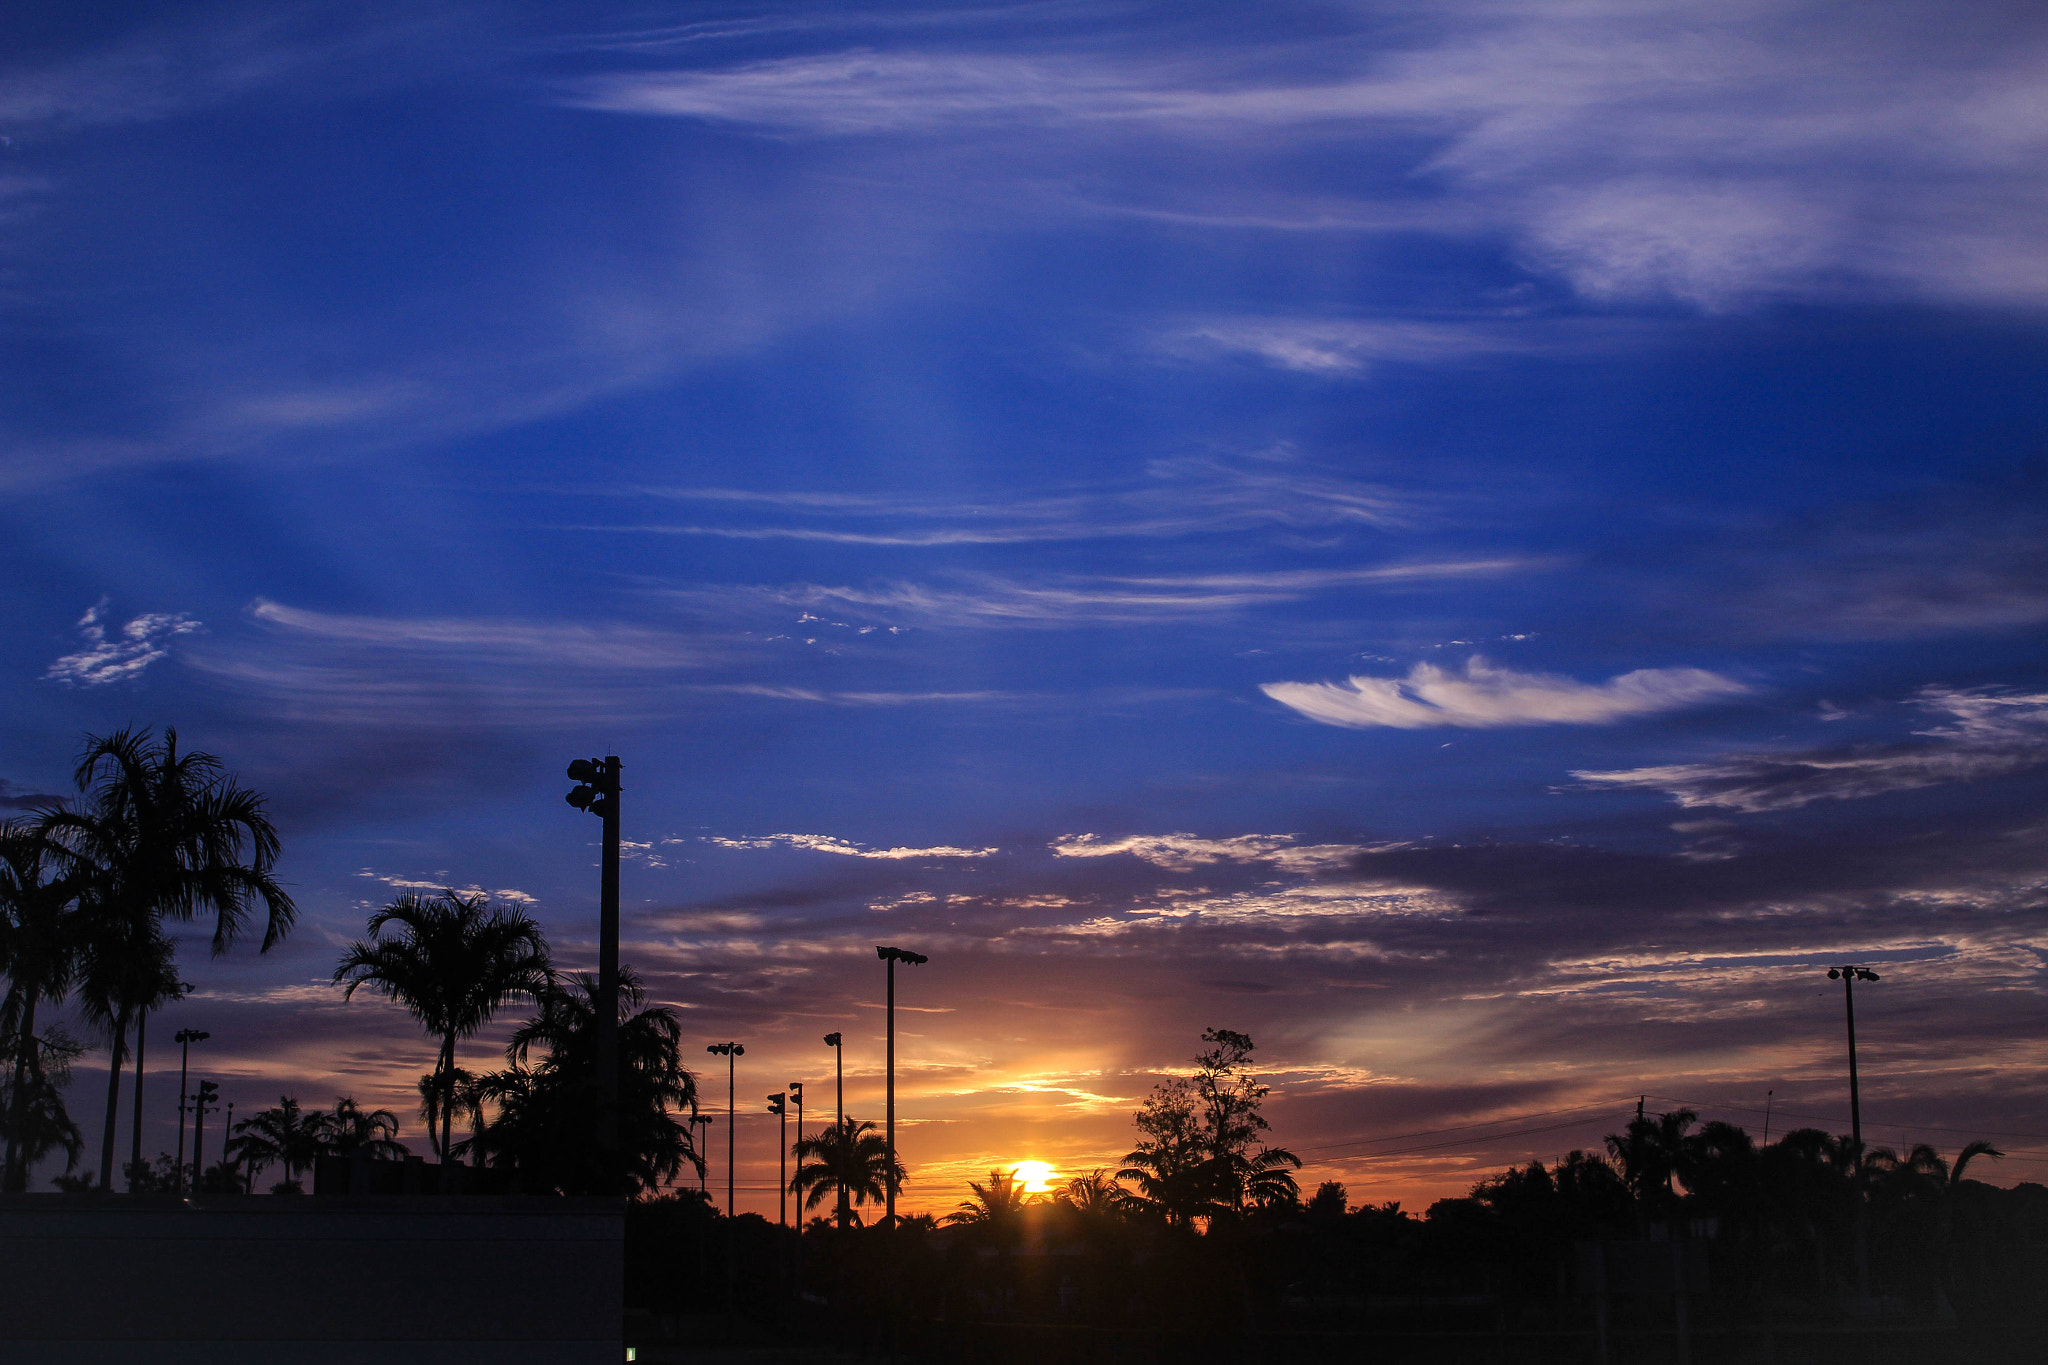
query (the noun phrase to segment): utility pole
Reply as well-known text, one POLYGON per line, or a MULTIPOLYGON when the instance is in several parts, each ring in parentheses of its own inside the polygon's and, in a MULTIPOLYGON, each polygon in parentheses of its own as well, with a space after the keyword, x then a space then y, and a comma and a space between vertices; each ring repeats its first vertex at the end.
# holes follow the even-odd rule
MULTIPOLYGON (((850 1147, 851 1138, 850 1129, 846 1122, 843 1087, 843 1035, 838 1031, 825 1036, 823 1042, 835 1050, 835 1125, 839 1142, 844 1147, 850 1147)), ((838 1228, 845 1229, 849 1220, 848 1194, 843 1178, 838 1185, 835 1215, 838 1228)))
POLYGON ((898 948, 877 946, 877 954, 887 965, 886 1141, 888 1154, 888 1166, 884 1175, 886 1202, 885 1226, 895 1227, 897 1183, 895 1175, 897 1165, 895 1135, 895 1034, 894 1011, 895 998, 894 975, 896 964, 900 961, 910 965, 925 964, 929 959, 924 955, 898 948))
POLYGON ((204 1041, 211 1037, 209 1032, 187 1028, 179 1031, 173 1039, 181 1045, 180 1087, 178 1113, 179 1117, 175 1174, 175 1191, 181 1197, 185 1192, 184 1160, 185 1144, 185 1117, 187 1109, 189 1048, 192 1043, 204 1041))
POLYGON ((209 1108, 218 1109, 217 1083, 210 1081, 201 1081, 194 1099, 195 1122, 193 1152, 194 1176, 193 1189, 197 1193, 203 1174, 203 1127, 205 1114, 209 1108))
POLYGON ((744 1046, 736 1041, 707 1046, 707 1053, 727 1056, 728 1060, 728 1193, 726 1214, 727 1268, 726 1298, 729 1336, 732 1331, 737 1279, 737 1238, 733 1221, 735 1206, 735 1117, 736 1058, 744 1053, 744 1046))
POLYGON ((797 1131, 796 1140, 800 1143, 804 1136, 804 1086, 802 1082, 789 1082, 786 1087, 786 1093, 795 1102, 797 1109, 797 1131))
POLYGON ((1829 969, 1828 979, 1840 979, 1844 985, 1852 1127, 1853 1170, 1856 1187, 1857 1241, 1856 1258, 1859 1300, 1869 1299, 1868 1268, 1868 1210, 1860 1116, 1860 1092, 1857 1066, 1853 986, 1857 979, 1875 983, 1882 978, 1873 971, 1857 965, 1829 969))
POLYGON ((778 1225, 787 1227, 787 1153, 787 1116, 786 1093, 767 1096, 768 1112, 778 1116, 779 1181, 778 1186, 778 1225))
POLYGON ((603 1090, 598 1121, 599 1144, 610 1193, 623 1193, 624 1175, 618 1149, 619 1079, 618 1037, 620 897, 619 893, 621 760, 614 754, 603 758, 579 759, 568 765, 567 776, 579 784, 564 797, 570 805, 601 817, 603 824, 598 998, 596 1005, 598 1063, 603 1090))
POLYGON ((714 1116, 699 1114, 690 1118, 690 1123, 700 1129, 697 1151, 700 1158, 704 1158, 703 1165, 700 1169, 700 1192, 708 1193, 707 1179, 708 1175, 708 1126, 715 1121, 714 1116))

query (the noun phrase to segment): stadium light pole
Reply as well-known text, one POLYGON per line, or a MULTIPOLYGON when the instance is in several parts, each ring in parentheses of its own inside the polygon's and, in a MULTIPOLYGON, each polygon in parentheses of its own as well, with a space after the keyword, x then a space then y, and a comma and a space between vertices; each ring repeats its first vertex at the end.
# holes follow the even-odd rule
POLYGON ((1857 1192, 1857 1271, 1859 1299, 1869 1299, 1868 1270, 1868 1218, 1860 1111, 1860 1094, 1856 1050, 1853 986, 1856 979, 1875 983, 1881 979, 1877 973, 1865 967, 1846 965, 1828 970, 1828 979, 1840 979, 1844 985, 1852 1127, 1853 1169, 1857 1192))
POLYGON ((619 963, 620 758, 611 754, 603 758, 579 759, 568 764, 566 775, 578 784, 564 796, 568 804, 600 817, 603 823, 598 997, 596 1011, 598 1065, 602 1087, 598 1125, 599 1146, 610 1194, 623 1191, 623 1168, 618 1155, 619 1071, 618 1036, 619 963))
POLYGON ((203 1158, 202 1151, 204 1118, 209 1107, 218 1111, 219 1103, 217 1082, 203 1080, 199 1084, 198 1090, 194 1097, 195 1123, 193 1150, 194 1179, 193 1190, 197 1194, 203 1170, 203 1158))
POLYGON ((708 1193, 708 1128, 715 1120, 715 1116, 699 1114, 694 1116, 688 1121, 694 1126, 701 1130, 698 1136, 698 1155, 704 1159, 700 1171, 700 1192, 708 1193))
POLYGON ((786 1092, 766 1097, 768 1112, 778 1116, 779 1179, 778 1188, 778 1225, 787 1227, 787 1113, 786 1092))
POLYGON ((894 1015, 895 997, 894 976, 896 964, 920 965, 930 960, 924 955, 900 948, 877 946, 877 956, 887 964, 886 1138, 888 1165, 884 1173, 886 1201, 885 1225, 894 1228, 896 1217, 896 1202, 895 1085, 895 1030, 894 1015))
POLYGON ((797 1113, 797 1141, 802 1142, 804 1135, 804 1084, 800 1082, 791 1082, 786 1084, 786 1093, 796 1105, 797 1113))
POLYGON ((188 1028, 178 1031, 173 1039, 181 1045, 180 1087, 178 1109, 178 1133, 174 1189, 181 1198, 185 1192, 184 1161, 188 1082, 189 1048, 192 1043, 204 1041, 211 1037, 209 1032, 188 1028))
MULTIPOLYGON (((843 1143, 850 1143, 850 1134, 847 1130, 844 1101, 843 1080, 843 1034, 836 1031, 824 1036, 824 1043, 835 1050, 835 1127, 839 1129, 838 1139, 843 1143)), ((837 1226, 843 1230, 848 1224, 848 1196, 845 1184, 842 1179, 838 1184, 838 1190, 835 1211, 837 1226)))
POLYGON ((727 1056, 728 1062, 728 1190, 727 1214, 729 1221, 734 1215, 735 1169, 734 1165, 736 1058, 744 1053, 744 1045, 735 1042, 708 1045, 707 1053, 727 1056))

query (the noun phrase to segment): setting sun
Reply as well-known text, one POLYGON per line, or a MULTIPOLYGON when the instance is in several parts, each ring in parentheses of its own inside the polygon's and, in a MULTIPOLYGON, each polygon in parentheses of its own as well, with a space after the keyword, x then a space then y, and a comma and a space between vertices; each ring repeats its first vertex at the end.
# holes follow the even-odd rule
POLYGON ((1050 1181, 1056 1172, 1050 1164, 1039 1161, 1025 1161, 1016 1164, 1012 1169, 1013 1177, 1027 1194, 1050 1194, 1052 1187, 1050 1181))

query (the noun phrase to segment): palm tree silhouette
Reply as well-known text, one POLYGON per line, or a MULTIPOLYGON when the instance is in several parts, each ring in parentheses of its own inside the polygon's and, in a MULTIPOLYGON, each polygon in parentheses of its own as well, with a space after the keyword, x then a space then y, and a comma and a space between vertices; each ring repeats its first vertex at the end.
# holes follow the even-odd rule
MULTIPOLYGON (((106 1038, 115 1058, 109 1077, 108 1111, 110 1118, 116 1113, 123 1036, 127 1022, 134 1022, 138 1082, 143 1061, 142 1034, 147 1014, 182 997, 183 989, 175 971, 175 945, 152 920, 117 920, 97 925, 87 936, 81 957, 79 994, 83 1019, 106 1038)), ((103 1162, 112 1161, 111 1133, 102 1135, 103 1162)), ((139 1103, 134 1146, 140 1152, 139 1103)), ((131 1154, 131 1167, 141 1164, 139 1155, 131 1154)))
POLYGON ((987 1184, 969 1182, 970 1198, 961 1202, 953 1213, 945 1215, 939 1222, 948 1225, 978 1226, 1000 1237, 1013 1231, 1021 1220, 1023 1211, 1029 1200, 1025 1186, 1010 1173, 995 1168, 988 1173, 987 1184))
POLYGON ((91 943, 100 945, 100 969, 111 981, 102 998, 110 1007, 108 1027, 111 1052, 107 1116, 102 1140, 101 1189, 111 1187, 119 1076, 125 1057, 127 1027, 150 1003, 150 971, 115 968, 112 960, 124 951, 153 951, 161 920, 190 921, 203 909, 214 912, 213 952, 219 956, 241 935, 252 909, 262 907, 266 921, 261 951, 268 951, 288 933, 296 912, 291 898, 270 873, 281 846, 262 797, 222 774, 219 760, 204 752, 179 753, 176 729, 167 728, 160 743, 148 731, 123 730, 89 741, 74 776, 83 796, 78 809, 48 811, 41 821, 46 837, 61 849, 68 870, 77 876, 91 943), (139 982, 144 995, 123 1001, 112 980, 139 982))
POLYGON ((517 998, 539 999, 554 979, 540 927, 518 907, 493 907, 482 892, 467 896, 451 889, 434 896, 404 895, 368 918, 369 940, 352 943, 336 968, 333 981, 346 984, 344 1000, 364 985, 403 1006, 428 1033, 439 1036, 441 1046, 434 1074, 438 1081, 440 1132, 428 1134, 437 1156, 446 1161, 450 1154, 457 1041, 471 1037, 491 1021, 497 1010, 517 998), (397 932, 387 939, 383 932, 395 925, 397 932))
POLYGON ((1108 1219, 1121 1217, 1125 1211, 1129 1196, 1106 1169, 1098 1168, 1086 1174, 1071 1177, 1054 1196, 1054 1202, 1062 1208, 1088 1219, 1108 1219))
MULTIPOLYGON (((592 975, 579 973, 540 992, 538 1013, 515 1030, 506 1049, 510 1069, 478 1077, 475 1089, 478 1105, 495 1104, 497 1113, 466 1146, 491 1164, 515 1167, 529 1192, 589 1193, 615 1189, 591 1116, 604 1097, 599 1062, 597 1019, 599 983, 592 975)), ((697 1107, 697 1078, 682 1065, 680 1016, 667 1006, 647 1006, 644 988, 630 967, 619 971, 619 1148, 629 1194, 654 1189, 677 1178, 685 1168, 703 1171, 688 1124, 697 1107)))
POLYGON ((26 1189, 27 1167, 20 1142, 34 1097, 44 1088, 43 1046, 36 1034, 38 1005, 62 1003, 70 987, 76 963, 80 924, 72 909, 77 884, 55 873, 55 851, 35 824, 11 820, 0 824, 0 969, 7 977, 8 989, 0 1004, 0 1061, 11 1061, 5 1165, 0 1170, 0 1192, 17 1192, 26 1189))
POLYGON ((814 1209, 830 1195, 839 1195, 840 1227, 862 1221, 850 1206, 872 1201, 885 1204, 890 1186, 900 1189, 907 1173, 899 1159, 892 1164, 886 1139, 874 1123, 842 1118, 838 1123, 792 1145, 799 1164, 791 1179, 790 1189, 802 1197, 805 1210, 814 1209))
POLYGON ((327 1152, 328 1115, 303 1109, 295 1096, 281 1096, 279 1105, 261 1111, 234 1125, 233 1134, 226 1146, 226 1160, 233 1165, 247 1161, 259 1168, 275 1163, 284 1166, 287 1180, 279 1187, 297 1190, 299 1173, 312 1167, 316 1159, 327 1152))
POLYGON ((371 1160, 402 1160, 410 1154, 408 1148, 396 1140, 400 1122, 392 1112, 384 1109, 364 1110, 353 1097, 339 1097, 332 1113, 320 1116, 322 1154, 349 1157, 359 1153, 371 1160))

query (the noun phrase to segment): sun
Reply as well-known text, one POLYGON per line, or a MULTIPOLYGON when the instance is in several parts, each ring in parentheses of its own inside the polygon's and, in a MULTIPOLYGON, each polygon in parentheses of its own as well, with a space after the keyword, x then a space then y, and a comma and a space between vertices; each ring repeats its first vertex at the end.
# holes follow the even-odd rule
POLYGON ((1036 1160, 1017 1163, 1012 1168, 1012 1176, 1026 1194, 1049 1194, 1053 1188, 1049 1182, 1057 1174, 1050 1164, 1036 1160))

